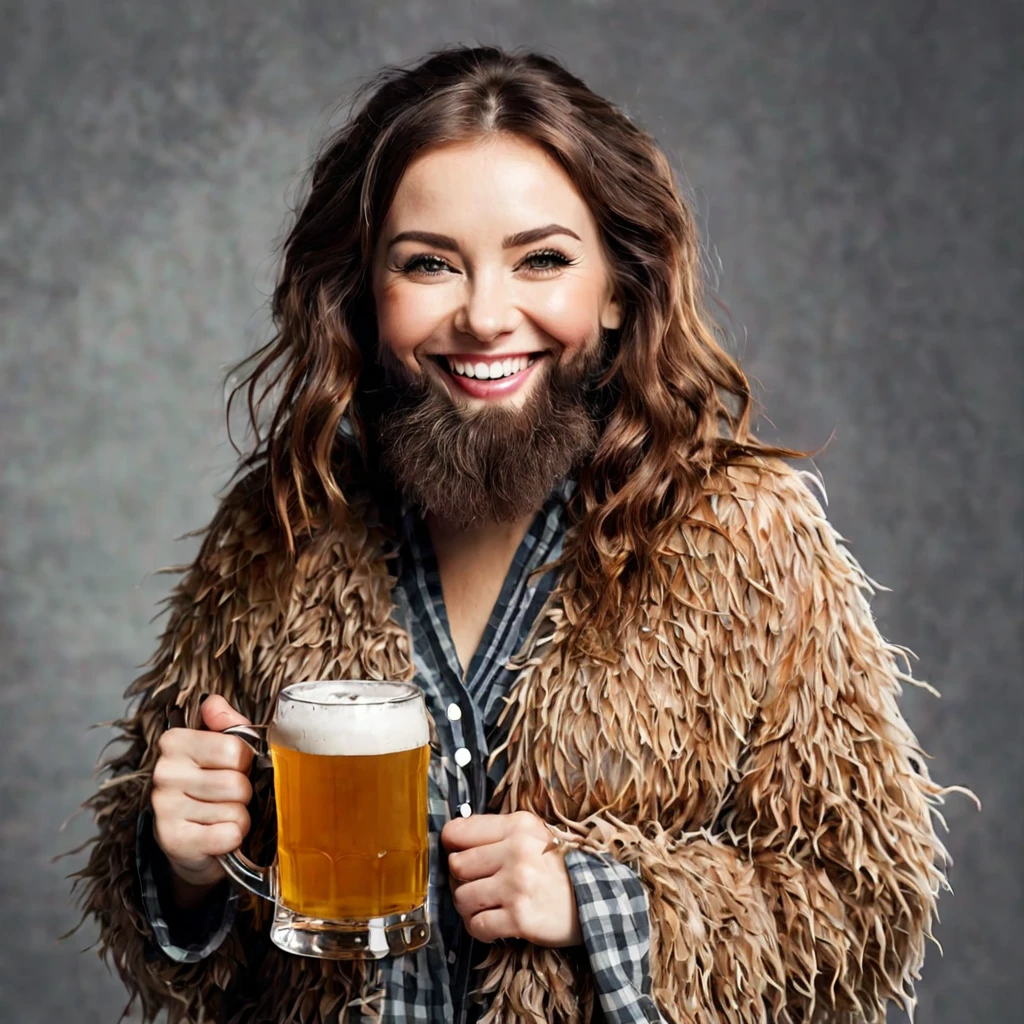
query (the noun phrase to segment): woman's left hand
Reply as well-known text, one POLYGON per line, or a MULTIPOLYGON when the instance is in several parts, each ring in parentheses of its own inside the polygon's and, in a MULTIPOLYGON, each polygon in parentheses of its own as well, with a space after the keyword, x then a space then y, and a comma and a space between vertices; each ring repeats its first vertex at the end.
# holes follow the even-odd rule
POLYGON ((582 943, 574 891, 561 850, 553 846, 551 833, 541 819, 525 810, 506 814, 483 814, 447 821, 441 833, 441 841, 449 852, 448 865, 455 905, 470 935, 486 943, 501 938, 521 938, 545 947, 567 947, 582 943))

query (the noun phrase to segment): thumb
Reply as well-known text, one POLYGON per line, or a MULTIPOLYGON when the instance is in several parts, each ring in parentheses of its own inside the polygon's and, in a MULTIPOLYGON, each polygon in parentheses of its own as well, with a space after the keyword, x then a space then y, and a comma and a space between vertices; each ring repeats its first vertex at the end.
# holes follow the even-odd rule
POLYGON ((201 706, 201 722, 208 730, 220 732, 231 726, 240 725, 248 725, 253 724, 231 706, 222 696, 214 694, 207 698, 201 706))

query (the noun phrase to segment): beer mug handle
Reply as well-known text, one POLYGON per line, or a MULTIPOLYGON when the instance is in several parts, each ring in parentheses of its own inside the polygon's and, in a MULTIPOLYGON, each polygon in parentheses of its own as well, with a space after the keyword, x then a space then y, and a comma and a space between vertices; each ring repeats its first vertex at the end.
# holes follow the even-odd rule
MULTIPOLYGON (((236 882, 257 895, 274 902, 276 896, 276 870, 272 867, 264 867, 256 864, 239 849, 231 853, 217 857, 219 861, 229 876, 236 882)), ((266 740, 256 726, 239 725, 223 729, 221 734, 237 736, 257 754, 253 764, 257 767, 268 767, 271 763, 266 750, 266 740)))

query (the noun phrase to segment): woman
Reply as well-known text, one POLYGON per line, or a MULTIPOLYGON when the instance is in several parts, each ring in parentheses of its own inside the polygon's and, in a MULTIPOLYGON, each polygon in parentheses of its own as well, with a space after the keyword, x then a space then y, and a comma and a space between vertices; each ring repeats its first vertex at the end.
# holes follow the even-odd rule
POLYGON ((751 433, 748 381, 718 343, 701 301, 696 228, 654 141, 550 58, 457 47, 378 77, 359 109, 316 157, 309 195, 288 238, 272 308, 278 331, 246 380, 257 446, 170 599, 170 620, 150 669, 128 690, 139 702, 120 725, 129 748, 109 762, 110 778, 89 803, 101 828, 82 876, 84 907, 148 1019, 163 1005, 179 1020, 883 1021, 888 1000, 910 1006, 947 859, 929 816, 942 797, 896 704, 900 681, 913 681, 876 629, 864 594, 871 584, 786 458, 804 454, 759 443, 751 433), (266 908, 241 902, 215 860, 247 835, 253 855, 267 860, 274 846, 265 790, 252 796, 241 742, 215 734, 233 722, 267 722, 280 686, 303 678, 413 678, 423 687, 438 736, 430 775, 432 944, 372 967, 291 957, 266 941, 266 908), (273 421, 260 438, 258 406, 275 393, 273 421))

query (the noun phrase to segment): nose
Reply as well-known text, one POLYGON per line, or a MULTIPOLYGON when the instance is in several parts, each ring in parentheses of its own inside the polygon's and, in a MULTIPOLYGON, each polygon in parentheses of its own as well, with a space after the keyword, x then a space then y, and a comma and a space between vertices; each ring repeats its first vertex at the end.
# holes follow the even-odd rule
POLYGON ((518 321, 518 314, 513 295, 513 285, 502 270, 496 268, 492 271, 482 272, 467 280, 461 301, 456 311, 454 325, 459 332, 471 335, 482 343, 490 344, 513 329, 518 321))

